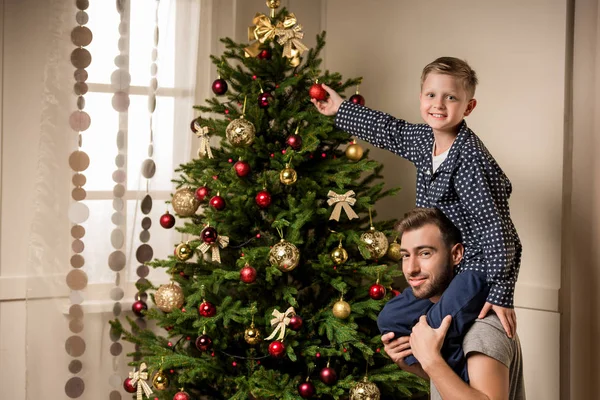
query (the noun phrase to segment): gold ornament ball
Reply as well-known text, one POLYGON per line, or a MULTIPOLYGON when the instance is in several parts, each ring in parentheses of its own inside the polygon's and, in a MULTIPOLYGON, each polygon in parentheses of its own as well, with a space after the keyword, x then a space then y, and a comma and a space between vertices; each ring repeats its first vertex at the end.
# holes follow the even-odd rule
POLYGON ((267 0, 266 3, 266 4, 269 8, 274 9, 278 8, 280 5, 280 0, 267 0))
POLYGON ((200 204, 200 202, 196 199, 194 190, 190 188, 186 187, 178 190, 174 193, 171 203, 175 212, 179 215, 183 217, 188 217, 194 215, 200 204))
POLYGON ((160 310, 167 313, 179 308, 183 305, 184 301, 184 296, 181 287, 176 284, 172 282, 168 284, 161 285, 155 294, 154 299, 155 303, 160 310))
POLYGON ((355 143, 353 143, 347 147, 345 153, 347 158, 348 158, 353 161, 359 161, 363 156, 363 148, 359 145, 355 143))
POLYGON ((255 345, 261 342, 262 340, 261 336, 260 331, 252 326, 244 331, 244 338, 247 343, 251 345, 255 345))
POLYGON ((350 304, 343 300, 340 300, 334 304, 333 309, 333 314, 336 318, 340 319, 344 319, 348 318, 351 312, 351 308, 350 304))
POLYGON ((280 270, 284 272, 289 272, 296 268, 299 263, 300 257, 300 253, 297 247, 293 244, 282 239, 279 243, 275 244, 271 249, 269 253, 269 260, 271 265, 275 266, 280 270))
POLYGON ((280 180, 282 184, 289 185, 294 184, 297 180, 297 175, 296 171, 288 166, 286 166, 286 168, 281 171, 280 174, 280 180))
POLYGON ((159 370, 154 376, 152 382, 153 386, 158 390, 161 391, 167 389, 169 384, 169 380, 167 375, 161 370, 159 370))
POLYGON ((372 258, 377 259, 382 258, 386 253, 388 249, 388 243, 387 239, 383 233, 375 230, 372 226, 371 229, 361 235, 361 239, 367 246, 372 258))
POLYGON ((340 265, 345 263, 348 259, 348 254, 346 250, 340 245, 330 253, 331 258, 335 264, 336 264, 340 265))
POLYGON ((378 389, 377 385, 373 383, 368 381, 366 377, 360 382, 356 385, 350 390, 350 400, 380 400, 381 396, 380 390, 378 389))
POLYGON ((247 146, 253 143, 255 136, 256 128, 251 122, 241 117, 230 122, 226 129, 226 134, 227 138, 232 145, 237 147, 247 146))
POLYGON ((389 247, 387 253, 387 257, 396 262, 401 260, 402 256, 401 251, 400 252, 401 247, 399 243, 394 242, 389 245, 389 247))
POLYGON ((186 261, 193 257, 193 252, 191 248, 187 242, 185 243, 181 242, 176 248, 175 253, 177 259, 181 261, 186 261))

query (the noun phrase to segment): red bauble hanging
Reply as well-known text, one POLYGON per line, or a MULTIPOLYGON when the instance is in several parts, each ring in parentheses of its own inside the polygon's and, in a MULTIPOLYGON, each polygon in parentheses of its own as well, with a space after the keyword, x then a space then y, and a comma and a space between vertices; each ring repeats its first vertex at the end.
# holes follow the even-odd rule
POLYGON ((309 398, 313 396, 314 396, 316 390, 315 389, 314 385, 309 381, 301 383, 298 387, 298 391, 299 395, 303 398, 309 398))
POLYGON ((363 106, 365 105, 365 100, 363 96, 357 93, 356 93, 349 98, 349 101, 355 104, 357 104, 363 106))
POLYGON ((327 366, 328 367, 324 368, 320 371, 320 378, 322 382, 328 385, 334 385, 337 380, 337 374, 335 370, 334 369, 327 366))
POLYGON ((203 242, 208 243, 206 244, 211 244, 216 242, 218 237, 218 233, 216 229, 213 227, 207 226, 202 230, 200 235, 203 242))
POLYGON ((245 161, 238 161, 234 164, 234 168, 236 173, 239 177, 244 177, 248 175, 251 171, 251 168, 249 163, 245 161))
POLYGON ((291 134, 286 140, 286 144, 292 148, 292 149, 297 151, 301 149, 302 145, 302 138, 300 135, 296 134, 291 134))
POLYGON ((212 197, 209 202, 210 206, 214 208, 215 210, 220 211, 224 209, 225 209, 226 205, 224 198, 217 194, 217 195, 212 197))
POLYGON ((257 276, 257 272, 256 269, 251 266, 247 264, 240 270, 240 280, 245 283, 249 284, 255 282, 257 276))
POLYGON ((270 93, 266 92, 262 93, 261 93, 258 98, 258 104, 260 108, 267 108, 270 104, 271 101, 273 97, 270 93))
POLYGON ((132 382, 132 378, 126 378, 123 383, 124 390, 129 393, 136 393, 137 389, 137 387, 133 385, 132 386, 131 380, 132 382))
POLYGON ((228 87, 227 83, 224 79, 218 78, 213 82, 212 87, 212 91, 217 95, 222 95, 226 93, 228 89, 228 87))
POLYGON ((197 349, 201 351, 207 351, 212 345, 212 340, 208 335, 204 334, 203 334, 196 339, 195 344, 197 349))
POLYGON ((175 217, 167 211, 167 212, 160 217, 160 224, 163 228, 168 229, 172 228, 175 224, 175 217))
POLYGON ((204 317, 213 317, 216 313, 216 306, 208 301, 204 300, 200 305, 198 308, 199 312, 200 315, 204 317))
POLYGON ((315 83, 310 87, 309 92, 309 96, 319 101, 324 100, 326 99, 328 94, 322 86, 321 84, 317 83, 315 83))
POLYGON ((210 195, 210 190, 208 187, 204 186, 202 186, 197 189, 195 193, 195 197, 200 201, 204 201, 205 198, 210 195))
POLYGON ((284 356, 286 351, 285 346, 281 341, 277 340, 272 342, 269 346, 268 350, 270 355, 276 358, 280 358, 284 356))
POLYGON ((189 400, 191 399, 188 393, 181 391, 174 395, 173 400, 189 400))
POLYGON ((143 317, 144 316, 143 312, 147 310, 148 308, 146 303, 140 300, 136 300, 132 305, 132 310, 135 315, 139 317, 143 317))
POLYGON ((377 300, 383 299, 386 293, 386 290, 384 286, 378 283, 376 283, 371 286, 369 290, 369 295, 372 299, 377 300))
POLYGON ((258 192, 255 198, 256 204, 261 208, 267 208, 271 203, 271 196, 269 192, 265 190, 258 192))
POLYGON ((390 288, 392 293, 394 297, 399 295, 400 293, 401 292, 395 289, 391 288, 390 288))
POLYGON ((290 319, 288 326, 291 329, 295 331, 299 330, 302 326, 303 325, 303 321, 301 317, 297 315, 293 315, 290 319))
POLYGON ((257 57, 262 60, 270 60, 272 56, 272 53, 270 49, 266 48, 260 51, 257 57))

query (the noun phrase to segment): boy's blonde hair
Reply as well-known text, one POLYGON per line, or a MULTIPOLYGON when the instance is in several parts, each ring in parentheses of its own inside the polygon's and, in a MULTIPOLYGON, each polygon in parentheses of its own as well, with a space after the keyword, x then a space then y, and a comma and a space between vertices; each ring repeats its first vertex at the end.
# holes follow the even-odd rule
POLYGON ((471 99, 474 95, 476 87, 478 83, 478 79, 475 71, 469 66, 467 62, 454 57, 440 57, 424 67, 421 78, 421 87, 429 74, 433 72, 452 76, 460 80, 464 88, 471 97, 471 99))

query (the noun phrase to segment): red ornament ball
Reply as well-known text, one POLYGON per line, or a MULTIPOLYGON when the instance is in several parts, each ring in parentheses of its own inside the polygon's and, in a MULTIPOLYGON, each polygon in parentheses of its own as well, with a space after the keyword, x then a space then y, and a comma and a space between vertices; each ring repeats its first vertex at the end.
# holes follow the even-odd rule
POLYGON ((267 49, 262 49, 258 55, 258 58, 262 60, 270 60, 272 56, 271 50, 266 48, 267 49))
POLYGON ((399 295, 400 293, 401 292, 395 289, 391 289, 392 293, 394 297, 399 295))
POLYGON ((212 85, 212 91, 217 95, 222 95, 226 93, 228 89, 228 87, 227 82, 223 79, 219 78, 214 81, 212 85))
POLYGON ((210 206, 214 208, 215 210, 220 211, 224 209, 225 209, 226 205, 224 198, 218 195, 216 195, 211 198, 209 202, 210 206))
POLYGON ((281 341, 277 340, 272 342, 269 346, 268 350, 270 355, 276 358, 280 358, 284 356, 286 351, 285 346, 281 341))
POLYGON ((256 269, 249 265, 245 265, 240 271, 240 280, 245 283, 249 284, 255 282, 255 281, 257 277, 257 273, 256 269))
POLYGON ((324 368, 320 371, 320 378, 322 382, 328 385, 334 385, 337 380, 337 375, 336 371, 332 368, 328 367, 324 368))
POLYGON ((167 212, 160 217, 160 224, 163 228, 168 229, 172 228, 175 224, 175 217, 167 211, 167 212))
POLYGON ((288 325, 290 329, 294 330, 295 331, 299 330, 302 326, 303 325, 303 321, 301 317, 297 315, 295 315, 291 317, 288 325))
POLYGON ((189 400, 191 399, 188 393, 181 391, 174 395, 173 400, 189 400))
POLYGON ((315 83, 310 87, 309 92, 309 96, 319 101, 324 100, 327 98, 328 94, 322 86, 322 84, 315 83))
POLYGON ((200 201, 204 201, 205 198, 210 195, 210 190, 208 187, 204 186, 200 187, 196 190, 195 195, 196 199, 200 201))
POLYGON ((384 286, 378 283, 376 283, 371 286, 369 290, 369 295, 372 299, 376 300, 380 300, 381 299, 385 296, 386 292, 386 290, 384 286))
POLYGON ((258 98, 258 104, 260 108, 267 108, 270 104, 270 102, 273 97, 270 93, 266 92, 262 93, 261 93, 258 98))
POLYGON ((123 385, 125 391, 129 393, 135 393, 137 390, 136 386, 132 385, 131 380, 132 382, 132 378, 128 378, 124 380, 123 385))
POLYGON ((309 398, 315 395, 315 389, 314 385, 310 382, 302 382, 298 387, 298 391, 299 395, 303 398, 309 398))
POLYGON ((206 227, 202 230, 200 235, 203 241, 208 244, 211 244, 216 242, 218 237, 218 233, 216 229, 213 227, 207 226, 209 227, 206 227))
POLYGON ((204 317, 213 317, 216 313, 216 306, 213 304, 207 301, 203 301, 198 308, 199 312, 200 315, 204 317))
POLYGON ((260 208, 264 208, 268 207, 271 203, 271 197, 270 193, 265 190, 258 192, 255 198, 256 203, 260 208))
POLYGON ((296 134, 291 134, 286 140, 286 144, 292 148, 292 149, 297 151, 301 149, 302 145, 302 138, 300 135, 296 134))
POLYGON ((350 102, 363 106, 365 105, 365 100, 363 96, 357 93, 357 94, 352 95, 349 99, 350 102))
POLYGON ((207 335, 203 334, 196 339, 195 344, 197 349, 201 351, 207 351, 212 345, 212 339, 207 335))
POLYGON ((144 302, 140 300, 136 301, 132 304, 132 310, 135 315, 139 317, 143 317, 143 312, 147 310, 148 308, 147 304, 144 302))
POLYGON ((236 173, 239 177, 244 177, 248 175, 251 171, 251 168, 248 162, 244 161, 238 161, 234 164, 234 168, 236 173))

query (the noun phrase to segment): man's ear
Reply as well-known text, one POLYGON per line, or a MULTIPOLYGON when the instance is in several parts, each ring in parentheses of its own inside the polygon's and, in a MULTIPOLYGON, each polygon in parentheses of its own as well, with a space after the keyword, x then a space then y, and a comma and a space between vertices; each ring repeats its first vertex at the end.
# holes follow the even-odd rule
POLYGON ((456 243, 451 249, 451 254, 453 265, 453 266, 457 266, 462 260, 464 255, 464 246, 460 243, 456 243))

